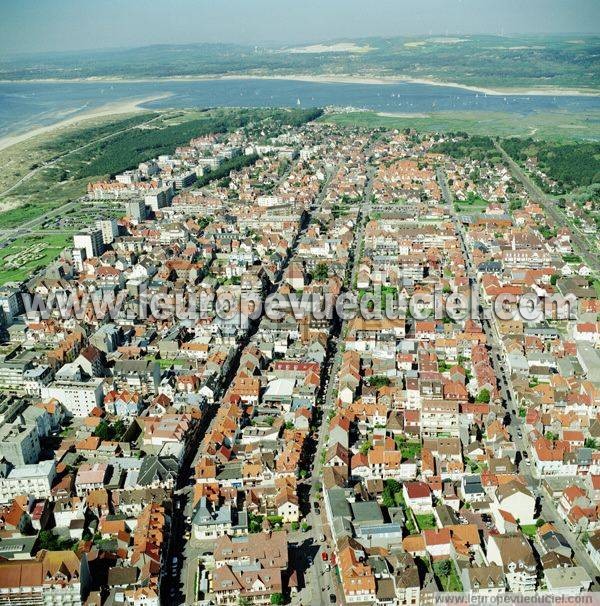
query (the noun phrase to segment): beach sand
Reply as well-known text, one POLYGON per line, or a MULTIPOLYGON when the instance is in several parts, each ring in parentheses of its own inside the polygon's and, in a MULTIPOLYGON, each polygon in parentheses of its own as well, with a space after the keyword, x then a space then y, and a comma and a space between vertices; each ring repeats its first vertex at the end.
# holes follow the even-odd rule
POLYGON ((107 104, 85 112, 80 113, 70 118, 55 123, 50 125, 38 127, 20 134, 10 135, 0 138, 0 150, 2 150, 37 136, 53 132, 64 127, 72 126, 86 120, 114 115, 132 113, 143 111, 142 105, 151 101, 169 97, 171 94, 163 94, 149 97, 107 104))
MULTIPOLYGON (((452 87, 488 95, 504 96, 508 95, 531 96, 600 96, 600 90, 594 89, 559 87, 553 86, 532 88, 518 87, 502 87, 492 88, 424 78, 417 78, 406 76, 366 76, 347 74, 329 74, 315 75, 293 74, 275 74, 271 75, 257 74, 232 74, 212 75, 201 75, 160 77, 154 78, 128 78, 100 77, 61 79, 40 79, 20 80, 20 82, 51 82, 55 83, 84 82, 127 83, 182 82, 253 79, 258 80, 288 80, 321 83, 374 84, 390 84, 411 83, 445 87, 452 87)), ((0 80, 0 83, 13 83, 16 81, 0 80)))
POLYGON ((346 75, 281 75, 265 76, 243 75, 226 75, 219 79, 257 79, 290 80, 324 83, 373 84, 391 84, 410 83, 444 87, 452 87, 493 96, 517 95, 522 96, 600 96, 599 91, 553 87, 529 89, 519 88, 499 88, 495 89, 450 82, 408 77, 369 77, 346 75))

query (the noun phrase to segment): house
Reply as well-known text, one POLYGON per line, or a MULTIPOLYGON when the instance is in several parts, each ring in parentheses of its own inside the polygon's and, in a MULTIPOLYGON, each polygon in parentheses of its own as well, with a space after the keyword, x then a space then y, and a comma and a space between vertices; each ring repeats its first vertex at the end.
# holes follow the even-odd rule
POLYGON ((492 596, 501 594, 506 591, 506 579, 502 567, 492 563, 491 565, 474 567, 466 567, 462 569, 461 574, 463 589, 466 593, 487 596, 492 596))
POLYGON ((433 503, 431 489, 427 484, 417 481, 405 482, 403 486, 403 495, 407 506, 415 513, 427 513, 433 511, 433 503))
POLYGON ((506 577, 508 587, 511 592, 522 593, 534 593, 537 585, 537 564, 530 544, 521 533, 508 535, 490 535, 488 540, 487 551, 488 562, 501 566, 506 577))
POLYGON ((339 443, 347 449, 349 446, 349 442, 350 422, 347 417, 336 415, 331 421, 329 425, 329 443, 332 444, 339 443))
POLYGON ((586 546, 586 549, 589 554, 592 561, 597 568, 600 568, 600 531, 590 535, 589 541, 586 546))
POLYGON ((486 500, 486 495, 481 480, 481 476, 477 475, 463 475, 461 479, 460 492, 462 497, 465 502, 470 503, 486 500))
POLYGON ((366 552, 362 545, 357 541, 348 537, 343 537, 338 544, 337 560, 341 583, 345 599, 349 603, 363 602, 372 603, 376 598, 377 585, 374 571, 368 562, 366 552))
POLYGON ((584 592, 588 592, 593 581, 582 566, 569 566, 565 567, 549 568, 544 570, 544 577, 548 591, 562 596, 577 595, 584 592))
POLYGON ((89 590, 91 578, 86 554, 79 557, 72 551, 52 551, 40 550, 34 559, 4 561, 0 562, 0 604, 12 604, 16 603, 33 604, 47 604, 51 606, 58 606, 64 604, 71 604, 75 606, 82 606, 89 590))
POLYGON ((192 520, 192 530, 194 537, 198 540, 214 539, 225 534, 232 536, 248 534, 248 521, 246 511, 239 511, 231 505, 225 504, 220 507, 213 507, 208 501, 206 496, 202 496, 192 520))
POLYGON ((424 541, 426 553, 433 559, 449 559, 451 555, 452 537, 450 529, 446 528, 434 529, 423 530, 422 534, 424 541))
POLYGON ((498 487, 495 494, 491 509, 497 527, 502 533, 504 530, 504 518, 501 512, 506 512, 522 525, 528 525, 536 523, 534 518, 536 501, 534 496, 527 487, 517 480, 513 480, 498 487))
POLYGON ((92 464, 88 463, 84 463, 78 469, 75 481, 75 487, 77 495, 81 497, 94 490, 99 489, 104 487, 104 483, 108 473, 108 465, 104 463, 96 463, 92 464))

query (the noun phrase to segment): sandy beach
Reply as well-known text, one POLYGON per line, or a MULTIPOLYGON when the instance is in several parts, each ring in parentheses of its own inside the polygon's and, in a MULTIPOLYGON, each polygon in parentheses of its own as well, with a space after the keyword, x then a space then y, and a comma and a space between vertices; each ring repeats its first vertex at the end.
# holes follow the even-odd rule
POLYGON ((130 78, 99 77, 64 79, 36 79, 13 81, 0 79, 0 83, 30 82, 50 82, 54 83, 69 82, 139 83, 166 82, 184 82, 230 80, 289 80, 322 83, 369 84, 391 84, 410 83, 444 87, 452 87, 487 95, 500 96, 510 95, 527 96, 600 96, 600 90, 594 90, 557 87, 553 86, 533 88, 505 87, 492 88, 468 85, 455 82, 405 76, 364 76, 348 74, 328 74, 316 75, 294 74, 275 74, 271 75, 257 74, 224 74, 220 75, 211 75, 177 76, 150 78, 130 78))
POLYGON ((37 136, 55 131, 65 127, 71 126, 90 119, 114 115, 132 113, 143 111, 142 105, 148 102, 169 97, 171 94, 162 94, 149 97, 107 104, 91 110, 76 114, 70 118, 45 126, 41 126, 20 134, 10 135, 0 138, 0 150, 2 150, 37 136))
POLYGON ((367 77, 347 75, 289 75, 257 76, 249 75, 231 76, 227 75, 217 79, 256 79, 291 80, 311 82, 361 84, 391 84, 410 83, 444 87, 452 87, 493 96, 517 95, 522 96, 600 96, 600 91, 592 91, 554 87, 530 89, 516 88, 499 88, 495 89, 468 85, 458 83, 408 77, 367 77))

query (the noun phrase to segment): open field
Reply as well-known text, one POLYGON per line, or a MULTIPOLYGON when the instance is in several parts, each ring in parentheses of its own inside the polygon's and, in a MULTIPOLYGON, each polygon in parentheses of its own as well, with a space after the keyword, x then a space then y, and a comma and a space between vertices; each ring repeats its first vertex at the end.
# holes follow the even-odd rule
POLYGON ((484 112, 436 112, 425 117, 421 115, 414 117, 404 114, 396 116, 369 111, 362 111, 327 114, 320 120, 346 125, 370 128, 402 129, 411 128, 424 132, 453 132, 462 131, 471 134, 507 137, 530 137, 558 141, 600 140, 600 110, 583 114, 556 112, 522 115, 516 113, 484 112))
POLYGON ((0 285, 12 281, 20 281, 27 278, 38 268, 46 266, 55 259, 71 240, 69 235, 33 235, 19 238, 0 250, 0 285))

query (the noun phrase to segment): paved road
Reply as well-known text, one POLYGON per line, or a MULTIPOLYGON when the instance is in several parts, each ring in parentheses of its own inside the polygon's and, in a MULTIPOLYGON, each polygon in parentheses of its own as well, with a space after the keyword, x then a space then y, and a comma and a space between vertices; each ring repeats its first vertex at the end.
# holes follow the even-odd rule
MULTIPOLYGON (((326 384, 325 393, 322 399, 321 417, 312 472, 309 480, 310 484, 309 498, 311 510, 309 516, 310 523, 313 528, 313 535, 317 541, 321 535, 325 537, 325 544, 319 550, 310 571, 311 583, 311 604, 325 604, 327 600, 326 594, 335 594, 337 603, 345 604, 343 590, 334 569, 325 570, 321 556, 323 549, 332 546, 331 531, 326 522, 322 498, 319 513, 316 512, 314 506, 320 484, 323 464, 322 453, 326 447, 330 412, 334 410, 336 382, 342 358, 342 353, 339 344, 345 333, 347 322, 339 322, 334 323, 329 343, 329 355, 326 361, 326 384)), ((345 284, 351 288, 355 281, 360 261, 360 253, 365 227, 371 208, 371 198, 375 168, 369 168, 367 181, 359 214, 353 243, 346 272, 345 284)), ((326 552, 331 556, 332 550, 326 552)))
POLYGON ((567 225, 566 217, 556 208, 556 202, 554 198, 545 193, 539 188, 519 165, 512 159, 500 145, 497 141, 495 145, 500 152, 507 163, 513 174, 523 185, 530 196, 541 205, 556 225, 569 227, 572 233, 572 240, 576 248, 581 256, 594 271, 600 270, 600 256, 597 251, 592 248, 587 238, 580 230, 567 225))
MULTIPOLYGON (((519 417, 511 381, 500 340, 494 325, 486 312, 492 311, 487 308, 479 307, 479 315, 490 349, 490 359, 496 375, 503 404, 507 409, 511 420, 508 429, 520 455, 519 471, 524 478, 533 494, 540 500, 541 508, 541 516, 545 521, 553 523, 559 532, 563 534, 572 548, 577 561, 587 572, 594 581, 592 590, 597 591, 600 587, 596 579, 599 572, 592 562, 584 547, 578 538, 570 529, 554 506, 554 501, 549 494, 540 487, 540 480, 536 476, 535 468, 531 464, 531 445, 523 426, 523 419, 519 417)), ((458 234, 472 287, 477 288, 476 276, 472 263, 471 251, 466 247, 464 229, 461 223, 455 220, 458 234)), ((444 173, 439 168, 438 178, 445 200, 451 205, 452 197, 448 189, 444 173)))
MULTIPOLYGON (((203 546, 184 539, 183 534, 190 526, 182 522, 177 525, 177 532, 172 540, 167 559, 170 565, 173 555, 182 553, 183 557, 175 575, 170 574, 164 587, 163 596, 171 604, 192 604, 196 602, 195 583, 200 556, 205 550, 203 546)), ((318 543, 318 536, 323 531, 318 519, 309 517, 309 523, 312 527, 309 533, 298 534, 297 539, 302 546, 294 551, 299 569, 308 571, 310 592, 315 588, 316 603, 319 603, 324 591, 328 591, 331 584, 325 576, 318 543), (309 557, 316 565, 308 566, 309 557)), ((268 294, 275 292, 280 285, 284 272, 295 255, 299 244, 303 239, 315 213, 321 206, 330 182, 331 174, 328 174, 319 194, 311 206, 305 219, 294 239, 287 256, 270 289, 268 294)), ((240 342, 238 348, 238 354, 234 360, 228 373, 228 378, 222 382, 220 390, 214 395, 217 402, 236 374, 241 353, 260 325, 260 319, 251 325, 250 329, 240 342)), ((182 504, 178 512, 182 520, 184 511, 191 513, 191 490, 185 491, 183 483, 180 487, 182 504)), ((212 425, 215 416, 214 413, 206 429, 198 434, 192 449, 196 454, 202 439, 212 425)), ((191 468, 188 473, 180 475, 191 477, 191 468)))

